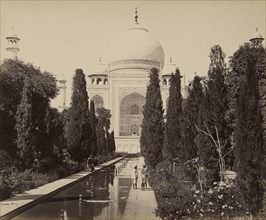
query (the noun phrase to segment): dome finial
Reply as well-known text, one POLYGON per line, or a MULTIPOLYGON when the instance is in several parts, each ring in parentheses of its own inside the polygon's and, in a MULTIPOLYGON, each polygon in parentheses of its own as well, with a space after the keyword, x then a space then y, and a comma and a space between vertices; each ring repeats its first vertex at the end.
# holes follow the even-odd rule
POLYGON ((258 32, 258 27, 256 27, 256 32, 258 32))
POLYGON ((99 61, 101 64, 101 57, 99 57, 99 61))
POLYGON ((170 63, 172 63, 172 57, 170 57, 170 63))
POLYGON ((138 20, 137 7, 135 7, 135 23, 138 24, 138 20))

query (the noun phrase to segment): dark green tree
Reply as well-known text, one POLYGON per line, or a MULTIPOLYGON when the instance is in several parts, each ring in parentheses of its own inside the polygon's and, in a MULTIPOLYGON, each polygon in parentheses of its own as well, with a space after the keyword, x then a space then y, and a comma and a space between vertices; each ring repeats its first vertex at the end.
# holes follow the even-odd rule
POLYGON ((96 121, 95 108, 94 102, 92 99, 90 102, 90 114, 91 130, 91 153, 92 155, 96 155, 98 150, 97 147, 97 138, 96 127, 96 123, 97 119, 96 121))
POLYGON ((164 134, 164 122, 163 113, 164 113, 162 100, 160 90, 160 82, 158 74, 158 69, 154 68, 151 70, 149 84, 147 88, 146 99, 143 112, 144 117, 142 123, 142 128, 140 140, 141 152, 145 159, 145 163, 149 166, 153 168, 162 160, 162 153, 164 134))
POLYGON ((196 157, 197 155, 197 147, 195 141, 198 132, 195 126, 196 125, 198 125, 199 115, 199 110, 203 100, 204 95, 203 91, 203 87, 201 82, 202 78, 198 76, 195 76, 190 86, 189 90, 189 94, 186 101, 184 106, 183 107, 183 115, 181 123, 181 140, 180 151, 179 153, 181 162, 183 163, 186 161, 196 157))
MULTIPOLYGON (((217 143, 219 141, 223 147, 223 155, 230 150, 229 135, 230 137, 230 129, 228 126, 226 119, 226 114, 228 110, 227 88, 225 82, 224 78, 226 73, 226 69, 224 60, 225 56, 220 46, 217 45, 211 48, 210 57, 211 61, 208 73, 208 79, 206 85, 206 90, 204 99, 201 108, 200 113, 199 128, 205 131, 209 130, 211 135, 217 143)), ((203 133, 198 131, 197 143, 198 153, 203 166, 206 168, 208 175, 208 180, 210 184, 214 181, 219 180, 219 167, 218 160, 219 156, 214 143, 211 138, 207 136, 203 133)))
POLYGON ((49 108, 47 112, 45 120, 46 120, 46 126, 47 146, 45 150, 42 155, 40 167, 43 171, 46 171, 54 168, 54 165, 59 164, 63 161, 62 160, 63 149, 68 147, 67 146, 66 139, 64 135, 64 128, 63 113, 57 112, 59 111, 55 108, 49 108))
POLYGON ((116 151, 115 141, 114 132, 113 130, 111 133, 111 138, 110 142, 111 150, 112 153, 116 151))
POLYGON ((258 100, 258 94, 253 94, 255 93, 254 88, 250 88, 249 85, 242 84, 240 91, 240 94, 237 107, 237 115, 238 115, 236 127, 236 143, 235 154, 236 160, 237 182, 240 189, 241 194, 245 202, 253 215, 256 215, 261 208, 263 207, 262 203, 263 199, 263 157, 264 153, 263 144, 263 140, 262 117, 258 100))
POLYGON ((258 55, 261 48, 253 48, 248 45, 243 46, 234 55, 231 61, 233 65, 233 71, 239 70, 242 77, 242 82, 240 82, 240 89, 238 92, 238 96, 236 104, 236 117, 235 140, 236 144, 235 149, 237 181, 243 200, 253 215, 257 214, 263 206, 263 161, 265 153, 263 134, 263 119, 261 111, 261 99, 259 82, 261 78, 259 74, 258 67, 261 63, 258 63, 259 59, 258 55), (239 56, 241 56, 242 60, 238 60, 239 56))
POLYGON ((17 146, 16 142, 17 136, 17 132, 15 128, 16 124, 16 119, 15 119, 17 108, 20 103, 25 79, 27 76, 31 87, 30 91, 32 98, 32 123, 34 128, 31 134, 35 137, 36 147, 40 151, 44 150, 47 146, 46 142, 46 126, 44 120, 47 110, 49 107, 49 101, 56 96, 58 91, 55 78, 50 73, 42 72, 31 64, 26 64, 21 61, 9 59, 5 59, 1 66, 0 79, 0 119, 1 123, 0 130, 1 135, 0 138, 0 148, 6 151, 13 159, 17 159, 17 146))
MULTIPOLYGON (((252 70, 256 76, 258 81, 259 91, 260 96, 259 101, 263 117, 264 141, 264 149, 266 149, 266 88, 266 52, 262 45, 255 47, 248 43, 246 43, 239 48, 234 54, 230 60, 230 71, 226 79, 229 90, 230 111, 231 127, 235 128, 236 121, 237 117, 236 109, 237 103, 237 97, 239 96, 240 88, 239 90, 241 84, 246 81, 246 75, 252 70), (249 64, 252 59, 254 63, 253 70, 251 68, 249 64)), ((235 144, 235 135, 232 135, 233 144, 235 144)), ((266 155, 264 158, 264 166, 266 169, 266 155)))
POLYGON ((84 73, 81 69, 77 69, 74 76, 73 81, 73 92, 71 100, 71 106, 69 110, 68 136, 67 142, 68 144, 68 148, 73 159, 77 161, 79 164, 86 158, 90 155, 91 151, 91 145, 90 140, 91 132, 91 126, 89 114, 88 100, 88 96, 86 88, 86 82, 84 73))
POLYGON ((179 69, 177 68, 174 76, 172 73, 170 84, 169 93, 169 99, 167 111, 165 129, 163 147, 163 157, 171 160, 178 157, 181 161, 180 155, 181 137, 181 131, 182 109, 182 105, 181 82, 181 77, 179 69))
POLYGON ((19 163, 19 164, 23 169, 30 168, 32 167, 33 163, 36 158, 35 139, 33 135, 32 135, 34 128, 33 129, 32 107, 32 96, 30 90, 30 86, 29 81, 26 77, 25 82, 25 83, 23 87, 21 101, 19 105, 18 105, 16 117, 17 143, 17 152, 19 163))
POLYGON ((109 131, 110 125, 110 119, 111 117, 110 110, 106 109, 103 107, 101 108, 99 108, 96 110, 98 115, 97 122, 97 126, 96 130, 97 134, 97 138, 99 153, 102 155, 107 155, 109 152, 109 142, 108 144, 109 138, 107 141, 107 136, 109 131))
MULTIPOLYGON (((206 175, 206 180, 207 185, 212 185, 214 181, 218 181, 219 179, 218 155, 213 142, 212 141, 210 137, 203 133, 198 130, 197 129, 197 133, 195 141, 197 148, 197 155, 199 156, 200 160, 201 166, 204 167, 206 175)), ((196 127, 197 126, 201 129, 207 132, 207 127, 211 122, 212 124, 212 119, 210 115, 211 109, 211 105, 210 96, 207 89, 205 89, 205 93, 201 104, 199 110, 197 125, 193 125, 196 127)), ((211 135, 216 135, 213 133, 211 133, 211 135)), ((213 128, 214 129, 213 125, 211 128, 213 128)), ((209 126, 208 129, 210 129, 209 126)))

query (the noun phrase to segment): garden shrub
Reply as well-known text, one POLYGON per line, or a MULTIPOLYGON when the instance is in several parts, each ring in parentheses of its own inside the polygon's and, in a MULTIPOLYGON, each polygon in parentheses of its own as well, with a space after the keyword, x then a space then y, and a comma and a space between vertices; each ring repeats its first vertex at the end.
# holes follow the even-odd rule
POLYGON ((172 172, 170 162, 163 161, 156 167, 155 171, 150 171, 149 183, 151 184, 154 190, 158 206, 156 212, 156 214, 162 218, 179 219, 183 217, 202 218, 214 219, 221 218, 228 219, 250 215, 248 210, 240 200, 239 191, 237 187, 233 183, 229 184, 223 182, 217 183, 215 182, 213 186, 202 191, 198 190, 198 186, 191 180, 191 176, 186 176, 186 167, 178 166, 175 173, 172 172))

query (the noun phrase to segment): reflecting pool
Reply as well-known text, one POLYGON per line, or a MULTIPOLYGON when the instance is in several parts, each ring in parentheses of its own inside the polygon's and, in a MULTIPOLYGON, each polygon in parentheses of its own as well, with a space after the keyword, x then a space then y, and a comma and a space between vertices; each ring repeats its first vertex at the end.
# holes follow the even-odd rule
POLYGON ((94 173, 75 185, 61 192, 13 218, 17 220, 28 219, 36 220, 59 219, 63 220, 86 219, 86 220, 93 219, 99 219, 103 220, 108 219, 122 219, 125 209, 131 185, 131 177, 126 175, 122 176, 116 175, 117 173, 115 165, 112 166, 108 167, 94 173))

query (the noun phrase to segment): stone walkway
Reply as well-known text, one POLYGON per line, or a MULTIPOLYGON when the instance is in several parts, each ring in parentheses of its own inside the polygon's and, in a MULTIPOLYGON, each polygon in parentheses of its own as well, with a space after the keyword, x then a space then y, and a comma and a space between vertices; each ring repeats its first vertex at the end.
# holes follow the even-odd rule
MULTIPOLYGON (((25 210, 25 208, 30 208, 35 205, 36 205, 36 203, 41 201, 52 195, 53 195, 65 188, 69 187, 71 184, 75 184, 77 180, 78 180, 85 177, 92 172, 84 171, 61 179, 60 179, 42 186, 35 189, 30 190, 11 198, 0 202, 0 217, 1 219, 5 219, 4 215, 9 214, 11 214, 12 211, 16 211, 20 212, 20 210, 25 210)), ((114 163, 122 159, 122 157, 120 157, 97 166, 94 168, 97 170, 101 169, 114 163)))
POLYGON ((143 191, 140 189, 141 185, 140 171, 144 163, 144 159, 143 157, 139 157, 134 160, 130 160, 125 168, 121 171, 120 175, 130 175, 131 177, 133 170, 134 166, 137 165, 139 173, 138 183, 137 185, 138 189, 133 189, 133 187, 131 187, 125 210, 125 212, 123 216, 123 219, 132 220, 134 219, 139 220, 149 219, 150 220, 156 220, 161 219, 155 216, 155 209, 157 205, 154 193, 154 192, 149 185, 148 188, 143 191))

